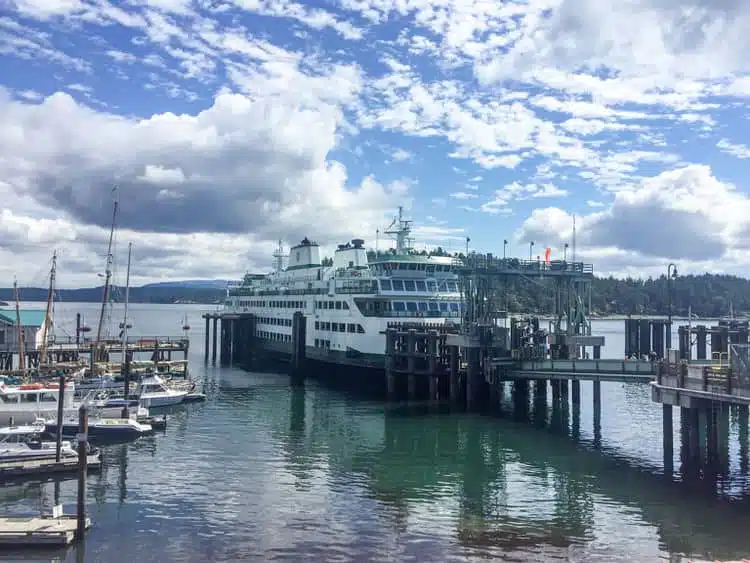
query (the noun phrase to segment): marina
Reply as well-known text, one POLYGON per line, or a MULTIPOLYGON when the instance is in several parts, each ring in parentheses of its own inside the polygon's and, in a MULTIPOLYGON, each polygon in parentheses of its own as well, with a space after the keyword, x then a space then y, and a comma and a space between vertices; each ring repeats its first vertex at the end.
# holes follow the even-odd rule
MULTIPOLYGON (((324 417, 328 431, 349 433, 367 464, 343 450, 328 463, 365 481, 368 494, 390 507, 385 491, 398 489, 409 498, 408 476, 403 484, 389 474, 400 469, 402 477, 426 463, 451 473, 425 452, 413 464, 370 453, 392 447, 393 430, 411 418, 451 428, 467 417, 492 435, 486 424, 512 425, 512 432, 547 429, 548 453, 568 446, 553 443, 555 439, 586 445, 578 457, 605 473, 612 471, 641 483, 646 498, 666 483, 689 488, 698 483, 711 498, 726 498, 729 478, 740 484, 727 496, 743 498, 748 488, 748 411, 750 390, 749 325, 729 319, 714 326, 675 323, 673 317, 612 321, 617 331, 598 334, 589 301, 594 266, 581 262, 550 259, 531 261, 473 253, 466 258, 414 255, 406 245, 411 227, 400 212, 392 225, 398 248, 392 253, 367 252, 360 238, 339 246, 331 266, 323 266, 315 244, 307 238, 289 250, 290 265, 284 266, 282 245, 276 252, 276 270, 267 276, 248 274, 240 285, 230 286, 222 309, 204 313, 203 351, 191 347, 186 318, 181 321, 184 336, 149 338, 127 332, 139 326, 156 333, 159 323, 136 322, 126 296, 120 338, 78 343, 57 366, 51 342, 40 353, 38 366, 9 372, 0 394, 25 398, 28 408, 13 407, 13 423, 36 425, 45 436, 53 438, 72 459, 42 459, 7 460, 16 477, 31 477, 45 468, 74 470, 78 476, 76 514, 87 519, 87 474, 110 480, 109 467, 117 467, 121 496, 132 478, 144 469, 109 456, 179 440, 171 456, 211 456, 211 462, 235 467, 234 486, 241 482, 240 467, 225 451, 216 459, 215 435, 203 434, 202 443, 184 432, 188 414, 225 417, 215 406, 221 397, 231 405, 234 387, 222 381, 225 372, 247 400, 247 382, 273 378, 274 386, 262 391, 283 397, 287 404, 230 411, 231 427, 239 432, 261 415, 263 431, 275 432, 278 412, 289 412, 289 422, 281 421, 285 457, 302 447, 293 436, 316 442, 314 417, 324 417), (659 460, 641 451, 620 468, 620 452, 609 448, 604 421, 618 420, 618 405, 611 400, 613 388, 646 390, 634 404, 645 413, 661 404, 657 427, 659 460), (507 313, 509 285, 535 283, 555 294, 552 310, 525 315, 507 313), (307 394, 345 393, 335 400, 368 404, 354 420, 330 406, 308 416, 307 394), (679 448, 675 448, 674 407, 679 411, 679 448), (73 436, 78 442, 78 460, 63 439, 73 436), (92 409, 85 420, 72 416, 75 410, 92 409), (203 355, 203 367, 195 368, 195 354, 203 355), (732 462, 732 439, 740 452, 732 462), (343 428, 331 416, 349 420, 343 428), (57 385, 43 371, 59 377, 57 385), (670 347, 676 331, 678 348, 670 347)), ((521 538, 523 528, 553 527, 554 517, 535 515, 532 520, 517 517, 510 529, 521 538)), ((453 440, 473 440, 471 436, 447 438, 449 445, 476 459, 475 471, 488 471, 484 457, 453 440)), ((457 523, 456 535, 467 546, 491 532, 457 523)), ((602 493, 621 503, 627 497, 614 481, 600 484, 602 493)), ((484 514, 489 493, 474 492, 472 514, 484 514)), ((535 467, 549 463, 543 451, 520 455, 535 467)), ((564 533, 575 537, 583 523, 567 519, 564 533)), ((0 417, 11 413, 12 399, 0 404, 0 417)), ((205 477, 183 464, 181 470, 201 482, 205 477)), ((493 542, 498 554, 512 545, 493 542)), ((702 554, 716 552, 702 545, 695 548, 702 554)), ((201 423, 211 428, 213 421, 203 417, 201 423)), ((20 369, 29 359, 17 356, 20 369)), ((75 311, 77 328, 83 315, 75 311)), ((500 453, 489 443, 484 450, 500 453)), ((178 492, 179 503, 190 502, 178 492)), ((157 486, 140 479, 140 486, 157 486)))
MULTIPOLYGON (((696 559, 739 558, 746 552, 738 503, 750 483, 737 442, 738 420, 731 415, 730 472, 699 479, 681 463, 679 447, 675 451, 673 484, 664 481, 661 448, 661 412, 651 402, 648 382, 601 382, 601 419, 593 419, 593 381, 581 381, 580 418, 573 417, 571 385, 569 401, 551 402, 548 389, 545 406, 531 401, 524 418, 515 408, 511 383, 507 383, 494 417, 472 413, 444 401, 374 402, 332 390, 308 373, 302 386, 291 386, 288 372, 273 374, 202 364, 203 351, 194 345, 192 375, 205 383, 207 402, 170 408, 168 432, 102 448, 102 471, 89 474, 89 514, 93 523, 84 550, 117 563, 137 557, 148 562, 163 553, 163 537, 184 538, 161 557, 174 561, 199 552, 204 559, 255 559, 332 554, 364 559, 398 549, 427 559, 510 554, 533 561, 541 545, 553 557, 566 557, 570 550, 584 559, 617 560, 622 552, 645 560, 680 552, 696 559), (238 513, 235 497, 216 492, 207 462, 251 509, 238 513), (261 528, 285 532, 285 539, 258 540, 261 528), (180 489, 164 489, 164 475, 179 476, 180 489), (211 538, 226 532, 231 521, 230 542, 215 543, 211 538), (333 516, 323 518, 327 531, 322 533, 320 509, 333 516), (712 487, 734 501, 722 501, 712 487), (341 537, 353 538, 341 545, 334 542, 341 537), (430 516, 440 506, 441 518, 430 516), (425 546, 426 528, 431 541, 425 546)), ((600 361, 622 362, 624 321, 594 321, 591 331, 608 335, 600 361)), ((51 504, 55 486, 67 513, 75 506, 75 481, 31 486, 51 504)), ((29 491, 4 505, 13 515, 27 511, 38 502, 29 491)), ((136 325, 158 326, 169 310, 152 315, 148 306, 140 305, 136 325)))

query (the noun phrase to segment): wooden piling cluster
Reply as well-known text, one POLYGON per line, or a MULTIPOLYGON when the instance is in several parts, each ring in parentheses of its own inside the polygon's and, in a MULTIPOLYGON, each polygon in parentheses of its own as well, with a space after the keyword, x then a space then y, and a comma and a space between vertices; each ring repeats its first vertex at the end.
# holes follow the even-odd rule
POLYGON ((691 364, 685 360, 676 362, 661 362, 656 381, 652 385, 652 399, 662 404, 663 412, 664 458, 665 470, 671 471, 673 463, 673 411, 675 407, 680 408, 680 435, 681 439, 680 458, 684 466, 697 471, 707 470, 725 475, 729 470, 729 416, 734 410, 740 429, 740 448, 747 464, 747 431, 750 401, 750 382, 746 374, 737 373, 731 366, 718 364, 691 364))
POLYGON ((455 387, 455 383, 459 377, 458 351, 447 345, 447 335, 455 333, 455 329, 442 324, 432 323, 394 323, 387 324, 386 335, 385 372, 387 394, 390 399, 395 399, 401 396, 407 396, 413 399, 423 395, 435 401, 446 393, 450 394, 455 387))
MULTIPOLYGON (((750 325, 749 321, 729 320, 721 320, 715 326, 697 325, 677 327, 678 337, 677 348, 680 360, 690 360, 724 359, 728 357, 730 344, 747 344, 750 337, 750 325)), ((666 351, 671 348, 671 326, 669 321, 663 319, 629 318, 625 320, 625 357, 641 357, 648 356, 653 353, 660 359, 668 357, 666 351)))

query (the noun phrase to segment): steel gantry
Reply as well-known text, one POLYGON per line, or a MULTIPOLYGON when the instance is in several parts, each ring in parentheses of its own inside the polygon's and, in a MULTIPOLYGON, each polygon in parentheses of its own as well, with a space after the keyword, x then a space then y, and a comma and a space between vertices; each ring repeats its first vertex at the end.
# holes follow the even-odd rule
MULTIPOLYGON (((593 277, 593 265, 581 262, 532 260, 523 260, 515 258, 499 258, 489 254, 472 253, 456 267, 461 280, 462 303, 462 332, 465 337, 482 341, 486 345, 490 345, 489 340, 494 340, 494 346, 509 348, 498 341, 499 319, 506 318, 510 303, 510 296, 525 284, 534 286, 539 295, 548 297, 552 291, 552 311, 543 311, 540 315, 553 317, 549 324, 550 344, 556 344, 572 351, 581 347, 600 346, 602 337, 591 337, 591 293, 593 277)), ((510 336, 507 332, 501 339, 510 336)))

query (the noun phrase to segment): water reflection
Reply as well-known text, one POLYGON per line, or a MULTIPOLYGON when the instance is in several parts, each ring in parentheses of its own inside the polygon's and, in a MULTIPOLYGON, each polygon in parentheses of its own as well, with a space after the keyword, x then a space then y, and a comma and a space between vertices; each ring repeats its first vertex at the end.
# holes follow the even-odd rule
MULTIPOLYGON (((593 451, 578 441, 559 435, 565 426, 565 409, 562 405, 552 415, 550 425, 542 430, 525 423, 470 415, 457 415, 446 408, 436 413, 434 405, 389 407, 382 415, 384 434, 380 447, 342 442, 339 434, 329 425, 330 419, 315 419, 309 432, 327 441, 325 448, 330 450, 328 459, 337 473, 366 475, 366 483, 391 519, 394 531, 403 533, 428 502, 436 513, 446 514, 461 545, 495 557, 512 558, 527 550, 542 554, 547 549, 584 549, 598 533, 596 520, 602 505, 635 510, 643 521, 657 530, 660 546, 670 551, 707 556, 735 557, 747 553, 750 543, 741 532, 748 522, 746 507, 720 500, 686 483, 673 483, 649 469, 641 468, 609 451, 593 451), (345 455, 342 450, 356 450, 355 455, 345 455)), ((289 451, 297 443, 306 404, 301 390, 294 390, 289 419, 289 451)), ((356 417, 349 420, 352 435, 364 434, 356 417)), ((538 424, 538 412, 531 413, 534 424, 538 424)))

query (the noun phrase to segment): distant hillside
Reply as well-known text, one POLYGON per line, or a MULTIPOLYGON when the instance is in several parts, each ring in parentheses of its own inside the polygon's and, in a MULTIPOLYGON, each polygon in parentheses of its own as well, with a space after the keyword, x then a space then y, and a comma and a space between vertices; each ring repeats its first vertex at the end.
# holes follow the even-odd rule
POLYGON ((141 286, 141 289, 148 288, 160 288, 167 287, 205 289, 225 289, 228 282, 227 280, 185 280, 181 281, 170 281, 147 284, 141 286))
MULTIPOLYGON (((169 282, 153 284, 130 288, 129 298, 132 303, 158 303, 162 304, 177 303, 189 303, 214 304, 222 302, 225 295, 226 281, 210 280, 208 281, 169 282)), ((100 302, 103 295, 103 286, 90 288, 70 289, 56 289, 56 299, 65 302, 100 302)), ((47 301, 47 288, 22 288, 19 289, 20 301, 47 301)), ((0 288, 0 301, 14 302, 12 288, 0 288)), ((120 302, 124 300, 124 287, 115 287, 112 290, 113 299, 120 302)))

